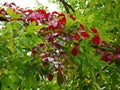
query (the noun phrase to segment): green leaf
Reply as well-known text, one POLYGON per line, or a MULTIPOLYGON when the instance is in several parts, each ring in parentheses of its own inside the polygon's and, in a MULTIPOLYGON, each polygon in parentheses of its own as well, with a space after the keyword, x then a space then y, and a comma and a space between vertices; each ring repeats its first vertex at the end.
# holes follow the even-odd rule
POLYGON ((8 47, 11 52, 14 53, 14 44, 11 40, 8 44, 8 47))
POLYGON ((120 60, 115 60, 115 65, 120 68, 120 60))
POLYGON ((23 15, 19 13, 17 14, 16 12, 9 8, 8 7, 6 11, 8 15, 9 14, 12 18, 19 18, 23 15))

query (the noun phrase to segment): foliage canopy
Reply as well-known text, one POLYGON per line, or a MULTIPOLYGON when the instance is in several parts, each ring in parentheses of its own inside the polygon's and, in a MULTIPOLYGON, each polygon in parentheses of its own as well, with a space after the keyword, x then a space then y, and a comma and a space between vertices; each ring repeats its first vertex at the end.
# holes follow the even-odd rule
POLYGON ((6 2, 0 9, 0 20, 2 27, 0 30, 0 90, 36 90, 40 87, 40 90, 85 90, 119 90, 120 83, 120 40, 119 42, 120 27, 119 25, 120 15, 118 11, 120 1, 118 0, 66 0, 75 10, 75 12, 69 12, 73 14, 65 14, 63 7, 60 7, 64 13, 54 12, 50 13, 44 10, 38 9, 39 10, 24 9, 17 6, 13 3, 7 4, 6 2))

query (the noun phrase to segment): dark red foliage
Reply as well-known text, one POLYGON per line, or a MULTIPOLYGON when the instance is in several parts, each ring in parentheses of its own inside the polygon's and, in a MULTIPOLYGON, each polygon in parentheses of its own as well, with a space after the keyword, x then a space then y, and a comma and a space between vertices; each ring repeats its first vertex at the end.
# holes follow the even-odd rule
POLYGON ((109 47, 110 45, 105 41, 101 41, 101 42, 104 46, 109 47))
POLYGON ((66 24, 66 18, 64 17, 57 22, 60 24, 66 24))
POLYGON ((116 60, 120 59, 120 54, 119 53, 115 53, 117 54, 114 54, 114 60, 116 60))
POLYGON ((0 14, 7 15, 7 14, 4 8, 0 9, 0 14))
MULTIPOLYGON (((74 56, 78 55, 79 53, 79 49, 81 41, 83 42, 84 40, 89 39, 90 35, 85 29, 84 25, 80 24, 79 23, 79 27, 77 27, 73 30, 71 30, 71 27, 67 28, 67 29, 65 28, 66 24, 66 18, 65 14, 61 13, 59 13, 55 11, 51 13, 44 10, 35 10, 25 9, 17 7, 14 3, 11 3, 9 4, 6 3, 3 5, 15 12, 16 14, 19 13, 24 14, 19 18, 15 19, 11 17, 6 13, 6 9, 2 8, 0 10, 0 14, 3 14, 1 15, 6 17, 6 18, 0 17, 0 19, 5 21, 6 19, 7 17, 9 21, 16 20, 22 20, 24 23, 24 25, 27 29, 27 23, 29 26, 29 22, 35 22, 37 27, 37 25, 41 25, 44 27, 37 31, 38 38, 39 37, 47 43, 41 43, 36 47, 32 48, 32 54, 35 58, 36 55, 40 55, 37 57, 36 58, 41 60, 42 62, 43 67, 46 67, 50 65, 51 63, 55 65, 54 66, 52 70, 54 70, 53 72, 56 70, 57 74, 57 80, 59 85, 60 85, 64 82, 65 82, 64 70, 64 64, 66 64, 62 61, 65 61, 67 66, 69 59, 67 54, 70 53, 74 56), (70 42, 70 46, 74 46, 71 51, 67 53, 68 48, 70 42), (83 39, 83 40, 81 39, 82 37, 83 39), (9 17, 11 18, 8 18, 9 17)), ((96 52, 100 54, 102 54, 101 59, 102 60, 106 62, 113 61, 111 60, 116 60, 120 59, 120 46, 117 47, 113 49, 114 51, 115 52, 110 51, 109 53, 106 48, 111 48, 109 47, 110 45, 105 41, 101 41, 98 30, 92 27, 90 27, 90 29, 94 36, 92 39, 92 44, 96 46, 93 47, 96 48, 96 52), (101 47, 101 46, 103 47, 105 46, 106 51, 104 51, 101 47)), ((50 73, 47 76, 48 80, 51 82, 54 76, 54 73, 50 73)), ((75 15, 74 17, 71 13, 69 16, 74 22, 76 20, 75 15)))
POLYGON ((74 38, 77 42, 78 41, 80 40, 80 37, 78 33, 76 31, 74 38))
POLYGON ((85 30, 80 30, 81 34, 81 35, 84 39, 88 39, 89 37, 88 31, 87 33, 85 30))
POLYGON ((90 27, 90 29, 93 33, 94 34, 98 34, 98 30, 92 27, 90 27))
POLYGON ((115 48, 116 52, 120 52, 120 46, 118 46, 115 48))
POLYGON ((69 15, 72 20, 75 21, 76 20, 75 16, 74 16, 71 14, 69 15))
POLYGON ((51 81, 52 81, 52 80, 54 76, 54 75, 55 74, 51 73, 47 75, 48 80, 51 81))
POLYGON ((46 45, 42 43, 38 45, 41 47, 44 47, 46 45))
POLYGON ((59 15, 59 13, 55 11, 51 13, 53 14, 51 15, 56 15, 54 14, 59 15))
POLYGON ((80 28, 83 30, 85 30, 85 27, 81 24, 80 23, 80 28))
POLYGON ((32 49, 32 53, 35 57, 36 56, 38 49, 39 48, 35 47, 33 48, 32 49))
POLYGON ((100 44, 100 37, 96 35, 92 38, 92 41, 93 45, 97 45, 100 44))
POLYGON ((33 10, 27 9, 29 10, 25 10, 23 13, 26 15, 29 15, 33 13, 33 10))
POLYGON ((57 17, 62 18, 57 22, 60 24, 66 24, 66 19, 65 14, 59 14, 59 16, 57 17))
POLYGON ((106 62, 113 60, 113 58, 110 52, 104 52, 101 58, 101 60, 105 61, 106 62))
POLYGON ((35 21, 35 19, 31 17, 32 18, 29 18, 30 23, 31 22, 35 21))
POLYGON ((42 14, 46 14, 46 11, 44 10, 36 10, 36 12, 38 12, 42 14))
POLYGON ((78 48, 73 48, 71 53, 72 53, 73 56, 76 56, 77 55, 79 51, 78 48))

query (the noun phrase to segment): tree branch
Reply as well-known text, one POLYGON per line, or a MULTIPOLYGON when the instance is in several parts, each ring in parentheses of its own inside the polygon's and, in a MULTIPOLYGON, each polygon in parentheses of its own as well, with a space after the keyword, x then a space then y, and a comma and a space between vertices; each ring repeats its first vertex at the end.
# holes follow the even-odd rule
POLYGON ((70 13, 69 8, 74 12, 76 11, 72 8, 72 6, 67 3, 63 0, 59 0, 63 5, 67 13, 70 13))
POLYGON ((4 17, 0 17, 0 21, 8 21, 8 19, 4 17))

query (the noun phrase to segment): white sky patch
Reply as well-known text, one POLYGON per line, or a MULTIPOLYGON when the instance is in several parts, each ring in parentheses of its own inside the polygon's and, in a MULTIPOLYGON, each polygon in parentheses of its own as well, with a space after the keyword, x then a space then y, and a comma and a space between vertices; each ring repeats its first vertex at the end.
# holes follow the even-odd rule
MULTIPOLYGON (((23 7, 21 8, 26 8, 27 7, 32 8, 36 6, 35 2, 36 4, 36 0, 0 0, 0 4, 4 4, 6 2, 10 3, 13 2, 18 6, 23 7)), ((50 12, 55 11, 59 11, 57 9, 57 5, 52 3, 49 3, 48 0, 37 0, 45 6, 48 6, 48 9, 50 12)))

